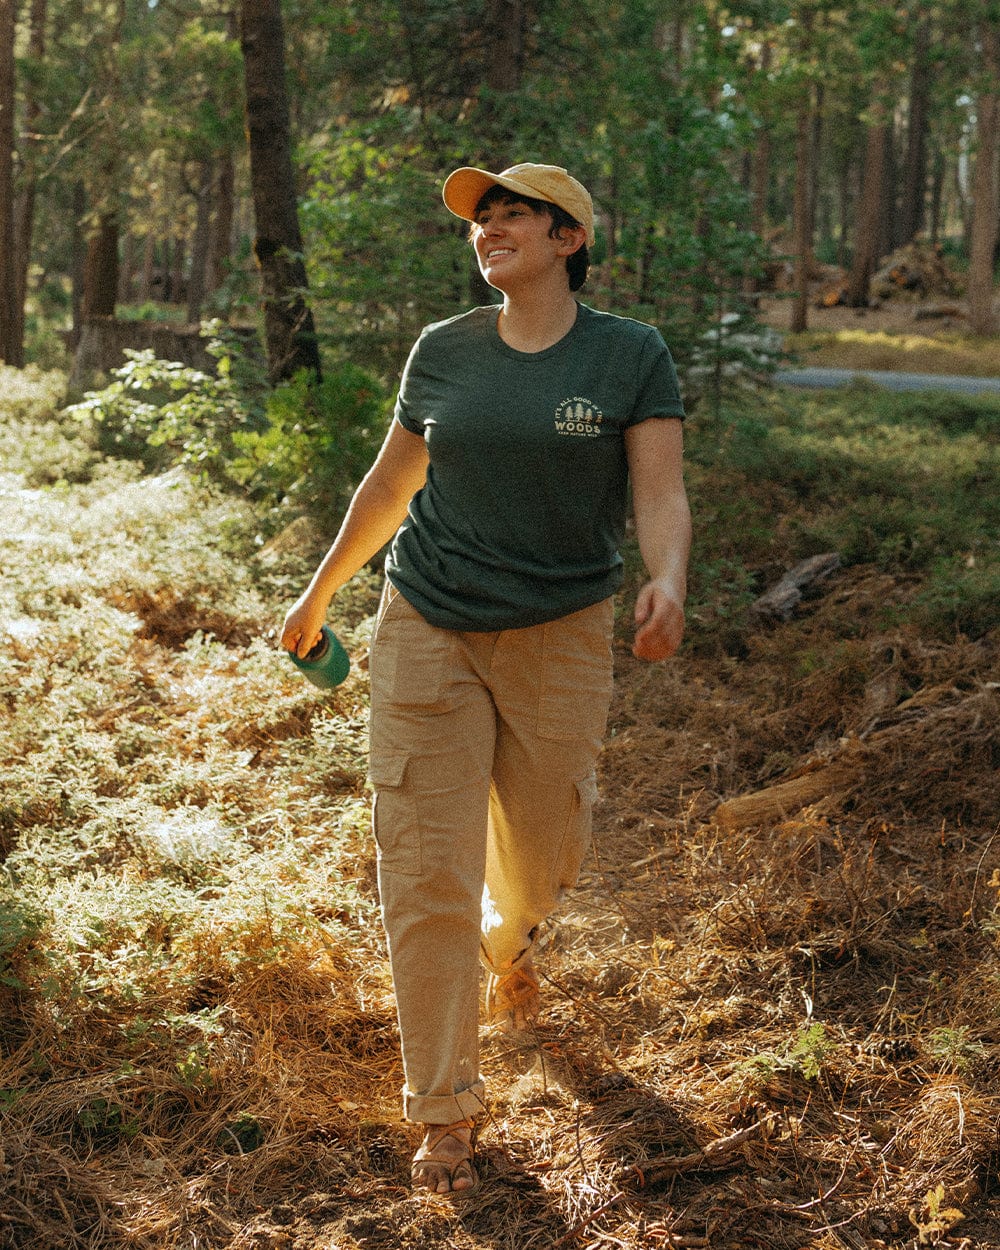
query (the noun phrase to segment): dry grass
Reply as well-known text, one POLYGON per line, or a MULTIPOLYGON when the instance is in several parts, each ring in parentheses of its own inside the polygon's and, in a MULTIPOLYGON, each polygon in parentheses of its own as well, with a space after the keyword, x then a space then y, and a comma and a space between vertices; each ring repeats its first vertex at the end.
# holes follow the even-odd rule
MULTIPOLYGON (((963 304, 944 300, 954 308, 953 315, 921 320, 918 315, 927 306, 902 299, 886 302, 879 309, 857 310, 842 307, 809 309, 807 332, 786 335, 785 344, 802 365, 858 370, 893 371, 1000 378, 1000 344, 996 338, 977 338, 968 333, 963 304)), ((765 323, 781 331, 788 331, 792 303, 791 299, 766 299, 760 315, 765 323)))
MULTIPOLYGON (((669 666, 641 666, 622 645, 592 863, 544 949, 546 1012, 534 1032, 514 1039, 483 1033, 491 1106, 482 1139, 484 1190, 468 1205, 412 1195, 406 1177, 415 1134, 398 1120, 399 1059, 366 835, 364 670, 324 700, 275 654, 267 635, 306 563, 279 545, 266 564, 241 557, 253 518, 179 479, 136 481, 128 470, 108 466, 98 482, 43 492, 25 486, 26 464, 3 479, 4 643, 1 832, 7 878, 0 905, 0 1246, 16 1249, 311 1250, 447 1246, 478 1250, 638 1247, 999 1248, 1000 1033, 997 633, 945 642, 884 625, 874 606, 913 591, 874 569, 845 569, 790 623, 749 634, 744 656, 688 654, 669 666), (718 801, 770 786, 848 751, 852 784, 767 825, 723 832, 713 820, 718 801)), ((362 666, 377 586, 362 579, 339 625, 362 666)))

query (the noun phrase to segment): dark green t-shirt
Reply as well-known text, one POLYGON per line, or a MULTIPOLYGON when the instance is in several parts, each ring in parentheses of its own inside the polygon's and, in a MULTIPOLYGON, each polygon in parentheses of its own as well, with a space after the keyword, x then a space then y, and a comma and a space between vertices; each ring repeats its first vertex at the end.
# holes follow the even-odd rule
POLYGON ((628 473, 623 431, 649 418, 683 418, 675 367, 663 339, 654 327, 580 306, 574 326, 558 343, 541 353, 520 353, 504 343, 497 332, 497 306, 485 306, 424 329, 405 367, 395 413, 404 428, 425 438, 430 459, 426 484, 415 496, 387 556, 386 573, 394 585, 432 625, 459 630, 488 631, 537 625, 586 607, 612 594, 622 582, 622 559, 618 550, 625 527, 628 473))

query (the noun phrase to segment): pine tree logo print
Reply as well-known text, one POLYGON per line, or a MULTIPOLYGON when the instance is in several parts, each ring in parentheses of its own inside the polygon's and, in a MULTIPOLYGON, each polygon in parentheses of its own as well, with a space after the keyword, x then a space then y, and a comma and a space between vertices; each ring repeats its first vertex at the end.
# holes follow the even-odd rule
POLYGON ((575 396, 564 400, 558 406, 555 413, 555 427, 558 434, 581 437, 597 437, 601 432, 601 425, 604 419, 601 409, 592 401, 584 397, 575 396))

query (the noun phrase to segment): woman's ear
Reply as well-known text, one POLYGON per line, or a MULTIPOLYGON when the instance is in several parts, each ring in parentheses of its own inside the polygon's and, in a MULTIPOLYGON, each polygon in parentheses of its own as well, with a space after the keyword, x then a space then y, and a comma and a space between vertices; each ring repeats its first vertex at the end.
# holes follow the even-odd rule
POLYGON ((586 241, 586 232, 583 226, 559 226, 553 234, 560 246, 560 253, 568 257, 578 251, 586 241))

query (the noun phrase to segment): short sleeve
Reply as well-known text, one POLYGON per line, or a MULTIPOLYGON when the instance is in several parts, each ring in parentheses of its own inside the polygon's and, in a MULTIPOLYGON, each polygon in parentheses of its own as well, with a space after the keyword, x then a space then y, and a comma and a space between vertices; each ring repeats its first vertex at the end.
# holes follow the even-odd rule
POLYGON ((419 401, 421 368, 420 359, 424 336, 422 333, 411 350, 404 368, 393 414, 403 427, 412 433, 423 436, 424 432, 424 424, 420 416, 420 405, 419 401))
POLYGON ((678 418, 683 420, 685 415, 676 369, 669 350, 658 330, 650 326, 639 361, 637 391, 634 409, 624 424, 626 428, 652 418, 678 418))

